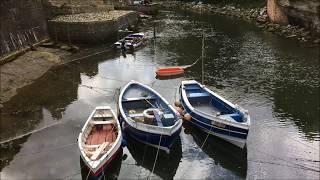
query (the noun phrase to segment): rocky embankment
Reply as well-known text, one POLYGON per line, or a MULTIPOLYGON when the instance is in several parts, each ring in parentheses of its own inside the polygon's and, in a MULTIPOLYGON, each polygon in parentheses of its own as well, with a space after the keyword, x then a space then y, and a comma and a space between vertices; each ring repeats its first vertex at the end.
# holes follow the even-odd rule
POLYGON ((209 13, 230 16, 243 19, 243 20, 254 23, 260 28, 286 38, 293 38, 298 40, 306 46, 310 47, 319 46, 320 44, 320 38, 318 34, 302 27, 289 25, 283 25, 270 22, 267 13, 266 7, 252 8, 246 8, 238 7, 231 5, 225 5, 223 6, 219 5, 205 4, 201 2, 192 2, 170 1, 172 2, 161 3, 163 8, 178 8, 195 12, 202 13, 209 13))

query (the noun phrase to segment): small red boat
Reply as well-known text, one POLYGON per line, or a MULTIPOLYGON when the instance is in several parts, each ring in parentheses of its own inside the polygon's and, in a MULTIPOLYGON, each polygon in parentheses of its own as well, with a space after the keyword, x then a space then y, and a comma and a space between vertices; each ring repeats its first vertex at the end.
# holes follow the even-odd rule
POLYGON ((158 68, 156 72, 157 76, 169 76, 182 74, 184 73, 184 69, 181 67, 175 66, 177 67, 168 67, 158 68))

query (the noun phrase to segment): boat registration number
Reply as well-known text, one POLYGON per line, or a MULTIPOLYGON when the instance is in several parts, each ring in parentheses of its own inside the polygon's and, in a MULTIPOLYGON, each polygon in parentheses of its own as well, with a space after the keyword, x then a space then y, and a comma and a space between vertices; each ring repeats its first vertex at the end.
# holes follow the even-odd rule
POLYGON ((225 124, 224 124, 220 122, 212 121, 212 123, 211 124, 217 127, 224 128, 225 128, 225 124))

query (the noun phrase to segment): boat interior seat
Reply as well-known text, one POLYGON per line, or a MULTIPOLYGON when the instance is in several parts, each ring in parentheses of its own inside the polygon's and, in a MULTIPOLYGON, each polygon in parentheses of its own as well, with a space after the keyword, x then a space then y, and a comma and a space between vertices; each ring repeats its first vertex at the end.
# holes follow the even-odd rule
POLYGON ((202 89, 198 86, 184 86, 183 88, 186 90, 199 90, 202 89))
POLYGON ((190 98, 205 97, 210 97, 210 94, 206 92, 198 92, 194 93, 189 93, 188 96, 190 98))
POLYGON ((99 144, 97 145, 92 145, 84 144, 82 145, 83 149, 85 149, 90 151, 94 150, 100 146, 99 144))
POLYGON ((167 113, 169 114, 163 114, 162 123, 164 127, 173 126, 175 123, 175 116, 171 113, 167 113))
POLYGON ((96 111, 94 115, 93 114, 93 118, 113 118, 113 114, 112 113, 107 111, 103 112, 96 111))
POLYGON ((134 97, 132 98, 122 98, 122 102, 139 101, 142 100, 153 100, 157 98, 153 97, 134 97))
MULTIPOLYGON (((171 126, 175 124, 175 119, 174 115, 170 113, 168 114, 159 114, 161 113, 157 111, 153 111, 155 112, 154 114, 155 118, 154 120, 157 126, 162 127, 166 127, 171 126)), ((134 114, 129 114, 129 117, 134 119, 135 118, 145 117, 143 113, 136 113, 134 114)))
POLYGON ((97 160, 98 158, 101 154, 101 152, 102 154, 104 150, 109 144, 109 142, 105 142, 101 144, 96 150, 91 157, 91 160, 97 160))
POLYGON ((220 118, 223 118, 231 120, 235 120, 237 122, 242 122, 242 118, 240 114, 236 113, 231 113, 233 114, 226 114, 220 115, 220 118))
POLYGON ((239 122, 243 122, 243 119, 241 115, 237 113, 232 114, 231 116, 235 121, 239 122))
POLYGON ((143 113, 137 113, 133 114, 129 114, 129 117, 133 118, 138 117, 143 117, 144 116, 143 113))
POLYGON ((110 120, 108 121, 90 121, 91 124, 96 125, 98 124, 103 125, 112 124, 116 124, 115 120, 110 120))

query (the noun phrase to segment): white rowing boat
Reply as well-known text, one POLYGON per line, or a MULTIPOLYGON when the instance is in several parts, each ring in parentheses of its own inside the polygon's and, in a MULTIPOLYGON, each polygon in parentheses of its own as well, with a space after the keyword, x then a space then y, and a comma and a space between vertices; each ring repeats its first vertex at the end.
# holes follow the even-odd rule
POLYGON ((78 141, 78 145, 81 153, 81 157, 83 161, 90 171, 91 176, 99 177, 108 164, 114 159, 122 147, 121 148, 121 143, 122 137, 121 128, 118 120, 115 114, 110 107, 106 106, 99 106, 92 112, 82 129, 79 135, 78 141))

